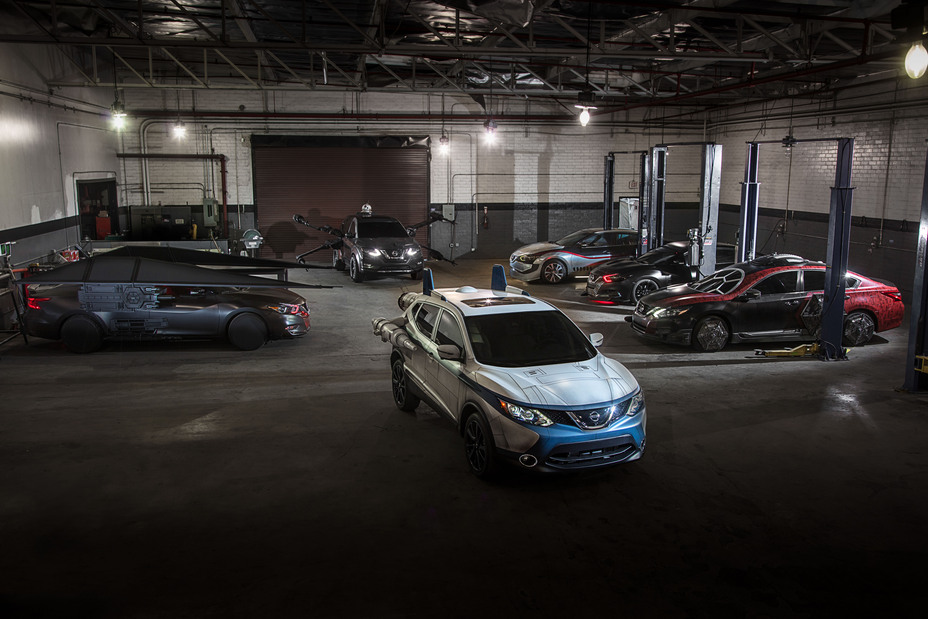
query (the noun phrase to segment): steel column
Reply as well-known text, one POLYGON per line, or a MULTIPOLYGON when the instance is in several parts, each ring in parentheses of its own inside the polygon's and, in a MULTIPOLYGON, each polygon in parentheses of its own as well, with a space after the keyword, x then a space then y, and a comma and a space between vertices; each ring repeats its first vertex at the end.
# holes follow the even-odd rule
POLYGON ((928 157, 926 162, 921 210, 919 233, 916 252, 916 260, 910 323, 908 350, 906 360, 905 381, 902 389, 911 392, 928 389, 928 374, 916 370, 916 356, 925 355, 928 350, 928 332, 926 332, 926 310, 928 310, 928 270, 925 265, 928 260, 928 157))
POLYGON ((698 226, 702 237, 701 258, 699 269, 703 275, 712 274, 716 269, 716 247, 719 207, 719 198, 721 182, 722 152, 722 145, 712 143, 704 144, 702 160, 703 166, 701 189, 700 214, 698 226))
POLYGON ((614 194, 614 178, 615 156, 612 152, 604 157, 604 198, 603 202, 604 208, 604 214, 603 227, 610 230, 613 226, 614 194))
POLYGON ((758 178, 759 144, 751 141, 748 146, 744 180, 742 184, 740 218, 738 236, 738 243, 736 261, 740 262, 749 261, 756 257, 756 242, 759 206, 759 185, 758 178))
POLYGON ((639 206, 640 217, 639 232, 639 255, 663 244, 664 206, 667 146, 657 146, 651 148, 648 162, 643 160, 642 180, 647 173, 648 178, 648 191, 647 200, 641 200, 639 206))
POLYGON ((822 323, 823 360, 847 359, 842 344, 845 295, 846 291, 845 276, 847 269, 852 209, 852 195, 853 189, 850 185, 853 155, 853 138, 839 138, 838 146, 835 184, 831 191, 829 230, 822 323))

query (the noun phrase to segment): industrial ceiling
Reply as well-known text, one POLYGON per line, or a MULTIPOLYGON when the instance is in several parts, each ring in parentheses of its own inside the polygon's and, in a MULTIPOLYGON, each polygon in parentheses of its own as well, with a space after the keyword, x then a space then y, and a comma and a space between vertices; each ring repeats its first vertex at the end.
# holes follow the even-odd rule
POLYGON ((467 95, 482 105, 501 96, 541 101, 566 109, 579 101, 591 101, 603 113, 656 105, 703 111, 796 95, 829 98, 839 89, 868 80, 898 78, 906 48, 905 31, 893 30, 890 14, 900 0, 667 0, 662 2, 523 0, 357 0, 74 0, 56 1, 0 0, 0 42, 55 45, 71 60, 67 71, 48 80, 49 88, 76 86, 164 89, 226 89, 413 93, 467 95))

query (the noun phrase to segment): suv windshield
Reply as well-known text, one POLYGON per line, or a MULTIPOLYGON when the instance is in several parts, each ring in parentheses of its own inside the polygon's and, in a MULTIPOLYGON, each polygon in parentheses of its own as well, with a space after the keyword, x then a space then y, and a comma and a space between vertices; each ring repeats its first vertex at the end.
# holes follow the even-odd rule
POLYGON ((373 221, 358 219, 358 237, 363 238, 402 238, 408 236, 406 230, 399 221, 373 221))
POLYGON ((465 322, 476 360, 487 365, 506 367, 522 367, 577 362, 592 359, 597 352, 590 342, 570 320, 558 311, 516 312, 467 317, 465 322))

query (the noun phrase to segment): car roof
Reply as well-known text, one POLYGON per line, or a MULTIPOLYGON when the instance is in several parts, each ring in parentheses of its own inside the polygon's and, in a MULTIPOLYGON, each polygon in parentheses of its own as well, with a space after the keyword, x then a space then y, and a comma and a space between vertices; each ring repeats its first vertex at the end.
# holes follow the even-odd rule
POLYGON ((388 216, 374 215, 367 215, 360 213, 355 214, 349 217, 356 217, 360 221, 368 222, 372 221, 379 222, 400 222, 397 218, 388 216))
POLYGON ((420 294, 420 299, 440 300, 453 306, 465 316, 480 316, 494 314, 545 311, 555 310, 554 306, 542 300, 531 296, 516 288, 510 287, 505 291, 486 289, 479 289, 469 286, 457 288, 434 289, 429 295, 420 294))
POLYGON ((771 254, 760 256, 750 261, 736 264, 726 268, 740 268, 746 273, 752 273, 772 268, 787 267, 787 266, 804 267, 810 266, 817 267, 821 267, 826 266, 821 262, 808 260, 797 255, 789 254, 771 254))

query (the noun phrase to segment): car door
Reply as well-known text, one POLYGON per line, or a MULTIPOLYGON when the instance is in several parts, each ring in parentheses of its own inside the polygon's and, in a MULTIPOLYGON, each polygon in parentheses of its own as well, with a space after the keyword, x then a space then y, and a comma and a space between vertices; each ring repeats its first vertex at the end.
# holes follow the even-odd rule
POLYGON ((435 351, 426 362, 428 378, 439 399, 438 403, 448 415, 457 420, 461 407, 464 390, 460 377, 463 367, 463 356, 466 351, 462 327, 452 310, 443 309, 434 333, 435 351), (442 359, 437 350, 438 346, 446 346, 453 345, 460 351, 461 356, 456 359, 442 359))
POLYGON ((432 370, 433 358, 437 356, 437 346, 433 337, 441 312, 441 307, 430 303, 422 303, 414 310, 413 321, 413 337, 419 349, 408 356, 406 367, 407 373, 428 398, 437 405, 440 405, 438 391, 434 380, 430 380, 430 373, 434 375, 434 370, 432 370))
POLYGON ((773 273, 754 283, 747 292, 746 300, 732 300, 734 315, 737 316, 735 330, 742 333, 775 337, 779 335, 797 335, 801 329, 800 311, 805 294, 800 288, 798 268, 773 273))
POLYGON ((159 287, 158 304, 151 311, 151 318, 157 322, 157 330, 160 335, 201 335, 214 336, 220 332, 221 304, 228 304, 234 296, 234 292, 229 290, 229 298, 225 298, 222 292, 201 287, 173 286, 159 287))
POLYGON ((608 255, 604 260, 634 256, 636 251, 636 243, 633 235, 624 232, 614 231, 605 231, 602 235, 604 240, 605 248, 608 255))

